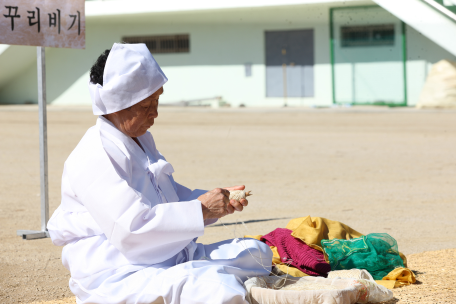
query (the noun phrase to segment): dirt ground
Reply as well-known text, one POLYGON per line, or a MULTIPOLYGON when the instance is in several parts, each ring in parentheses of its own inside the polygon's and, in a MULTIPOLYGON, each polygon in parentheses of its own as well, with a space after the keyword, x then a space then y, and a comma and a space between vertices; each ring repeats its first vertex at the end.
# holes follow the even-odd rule
MULTIPOLYGON (((416 284, 400 288, 393 289, 394 298, 387 302, 381 304, 393 304, 400 303, 409 304, 420 303, 424 304, 447 303, 456 303, 455 285, 456 279, 456 267, 450 262, 456 260, 456 249, 449 249, 445 250, 435 251, 409 255, 408 257, 409 267, 415 271, 417 279, 416 284)), ((32 302, 35 304, 75 304, 75 298, 71 297, 58 300, 32 302)))
MULTIPOLYGON (((155 125, 151 129, 159 149, 176 170, 175 179, 188 187, 205 189, 242 184, 254 193, 246 210, 222 219, 225 227, 219 224, 208 228, 200 241, 207 243, 249 234, 265 234, 278 227, 284 227, 289 219, 308 215, 325 217, 345 223, 362 233, 385 232, 397 239, 400 251, 408 255, 411 269, 417 271, 419 284, 395 290, 395 299, 390 303, 454 303, 456 272, 454 265, 456 250, 443 250, 456 248, 456 226, 454 218, 456 206, 456 111, 420 111, 409 109, 354 108, 350 109, 184 109, 162 108, 155 125), (248 228, 235 223, 242 220, 248 228)), ((75 303, 68 286, 69 273, 60 262, 61 248, 52 245, 49 239, 25 241, 16 236, 16 229, 40 229, 39 191, 38 116, 35 106, 1 106, 0 115, 0 303, 75 303)), ((48 107, 50 209, 52 213, 60 202, 60 182, 64 161, 88 128, 96 122, 89 108, 69 108, 48 107)))

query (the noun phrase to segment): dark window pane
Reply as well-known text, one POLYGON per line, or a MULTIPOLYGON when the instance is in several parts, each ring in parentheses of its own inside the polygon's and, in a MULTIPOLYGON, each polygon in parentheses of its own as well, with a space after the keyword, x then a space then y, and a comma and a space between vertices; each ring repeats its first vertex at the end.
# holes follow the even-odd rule
POLYGON ((395 37, 395 29, 394 24, 390 24, 386 25, 377 25, 355 26, 347 26, 341 27, 341 47, 360 47, 373 46, 390 45, 394 45, 395 37))
POLYGON ((177 40, 178 48, 180 50, 184 50, 189 48, 189 40, 187 39, 182 39, 182 38, 177 40))
POLYGON ((154 40, 147 40, 145 43, 149 50, 152 51, 156 49, 157 47, 157 42, 154 40))
POLYGON ((122 41, 126 43, 144 43, 151 52, 152 53, 168 53, 185 52, 189 52, 189 47, 190 43, 188 34, 182 34, 178 35, 165 35, 161 36, 127 37, 123 37, 122 41))
POLYGON ((160 41, 160 47, 163 51, 164 50, 174 49, 175 40, 173 39, 164 39, 160 41))
POLYGON ((394 41, 394 29, 376 29, 378 30, 373 30, 373 40, 376 41, 394 41))

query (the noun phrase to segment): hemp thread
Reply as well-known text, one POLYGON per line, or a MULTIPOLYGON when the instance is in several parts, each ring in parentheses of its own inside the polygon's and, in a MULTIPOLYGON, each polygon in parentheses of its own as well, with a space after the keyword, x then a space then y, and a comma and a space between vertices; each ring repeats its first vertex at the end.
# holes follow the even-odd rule
MULTIPOLYGON (((264 288, 277 290, 283 288, 287 281, 293 281, 297 283, 298 279, 291 279, 287 269, 285 276, 280 276, 267 269, 268 266, 263 265, 263 259, 261 254, 261 250, 257 249, 261 256, 257 256, 253 254, 245 243, 245 237, 237 237, 236 234, 238 223, 237 219, 232 231, 232 232, 235 239, 239 239, 244 248, 247 250, 256 263, 260 265, 265 270, 270 273, 269 275, 284 279, 277 282, 282 282, 279 286, 275 286, 275 284, 270 287, 263 279, 264 287, 262 286, 264 288)), ((252 235, 244 221, 241 221, 247 232, 247 234, 252 235)), ((290 263, 284 263, 282 262, 278 265, 285 265, 289 267, 292 260, 290 260, 290 263)), ((219 219, 224 228, 230 230, 223 222, 221 219, 219 219)))

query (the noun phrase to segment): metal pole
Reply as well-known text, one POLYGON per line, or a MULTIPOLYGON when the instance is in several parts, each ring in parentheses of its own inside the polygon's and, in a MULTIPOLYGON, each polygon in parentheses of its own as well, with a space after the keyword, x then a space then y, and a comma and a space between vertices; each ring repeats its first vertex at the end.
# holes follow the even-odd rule
POLYGON ((45 54, 45 47, 37 47, 37 59, 38 81, 38 93, 39 115, 39 135, 40 157, 40 173, 41 195, 41 231, 47 231, 47 223, 49 219, 49 210, 48 187, 48 164, 47 141, 47 123, 46 100, 46 77, 45 54))
POLYGON ((285 63, 282 65, 283 71, 283 87, 284 103, 283 107, 287 107, 287 65, 285 63))
POLYGON ((46 103, 46 82, 45 59, 45 47, 37 47, 37 60, 38 82, 38 94, 39 116, 39 136, 40 158, 40 179, 41 201, 41 231, 22 230, 18 230, 16 234, 27 240, 50 237, 47 229, 47 223, 49 219, 48 181, 48 166, 47 143, 47 126, 46 103))

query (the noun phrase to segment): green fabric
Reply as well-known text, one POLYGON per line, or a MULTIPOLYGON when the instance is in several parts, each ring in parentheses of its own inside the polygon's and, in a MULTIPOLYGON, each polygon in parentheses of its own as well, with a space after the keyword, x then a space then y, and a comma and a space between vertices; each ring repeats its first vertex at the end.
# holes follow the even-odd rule
POLYGON ((340 239, 326 240, 322 240, 321 244, 328 257, 332 270, 355 269, 365 269, 370 272, 374 279, 380 280, 397 267, 405 267, 399 253, 396 240, 386 233, 374 233, 361 237, 348 240, 340 239))

